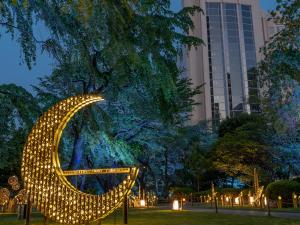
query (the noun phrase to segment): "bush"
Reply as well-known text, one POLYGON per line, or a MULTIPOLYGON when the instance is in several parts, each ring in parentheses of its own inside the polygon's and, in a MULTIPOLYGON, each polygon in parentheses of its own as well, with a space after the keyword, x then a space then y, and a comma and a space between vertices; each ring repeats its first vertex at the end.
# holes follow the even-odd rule
POLYGON ((221 190, 220 194, 225 195, 231 195, 235 196, 239 195, 241 190, 240 189, 230 188, 225 188, 221 190))
POLYGON ((178 194, 185 194, 185 195, 189 194, 193 192, 193 189, 186 187, 175 187, 170 190, 174 193, 173 194, 177 195, 178 194))
POLYGON ((269 184, 266 189, 266 193, 268 197, 269 198, 273 200, 278 200, 278 196, 281 196, 283 201, 288 201, 288 202, 292 201, 292 195, 295 191, 296 194, 300 194, 300 183, 296 181, 282 180, 281 181, 277 181, 269 184))
MULTIPOLYGON (((217 196, 224 195, 239 195, 240 191, 240 189, 230 188, 223 188, 225 189, 216 188, 217 196)), ((194 193, 192 193, 196 196, 201 196, 210 195, 212 194, 211 189, 208 190, 194 193)))
POLYGON ((293 181, 295 181, 299 183, 300 183, 300 177, 296 177, 298 178, 294 178, 293 181))

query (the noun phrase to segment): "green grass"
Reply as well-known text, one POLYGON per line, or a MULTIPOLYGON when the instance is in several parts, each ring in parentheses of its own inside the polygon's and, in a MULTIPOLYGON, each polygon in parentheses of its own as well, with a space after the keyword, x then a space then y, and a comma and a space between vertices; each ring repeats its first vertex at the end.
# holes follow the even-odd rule
MULTIPOLYGON (((300 225, 300 220, 284 219, 269 217, 256 217, 248 216, 228 215, 208 213, 191 212, 189 211, 176 212, 168 210, 156 210, 150 209, 146 210, 138 209, 130 209, 129 214, 129 225, 300 225)), ((24 221, 16 221, 16 215, 0 215, 0 225, 23 225, 24 221)), ((122 224, 122 217, 121 213, 117 212, 116 214, 112 215, 102 222, 102 225, 112 225, 116 224, 118 225, 122 224)), ((41 215, 34 214, 32 220, 31 225, 41 225, 43 224, 41 215)), ((54 223, 50 223, 50 225, 57 225, 54 223)), ((90 225, 96 225, 95 223, 90 225)))
MULTIPOLYGON (((267 211, 267 209, 265 208, 259 208, 248 206, 233 206, 235 207, 229 206, 218 206, 219 209, 223 209, 238 210, 243 210, 260 211, 267 211)), ((270 208, 271 212, 295 212, 300 213, 300 208, 280 208, 282 209, 276 208, 270 208)), ((214 209, 214 205, 212 208, 210 204, 200 204, 196 203, 195 205, 194 203, 192 207, 190 203, 188 206, 192 208, 205 208, 214 209)))

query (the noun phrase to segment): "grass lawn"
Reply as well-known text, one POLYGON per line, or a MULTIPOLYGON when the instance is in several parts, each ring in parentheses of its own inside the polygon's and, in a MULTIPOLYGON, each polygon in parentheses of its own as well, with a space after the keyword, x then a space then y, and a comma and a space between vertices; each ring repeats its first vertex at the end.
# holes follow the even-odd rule
MULTIPOLYGON (((244 207, 238 206, 233 206, 235 207, 229 206, 218 206, 219 209, 223 209, 238 210, 243 210, 260 211, 264 211, 264 212, 268 209, 264 208, 258 208, 247 206, 242 206, 244 207)), ((276 208, 270 208, 271 212, 295 212, 300 213, 300 208, 280 208, 282 209, 276 208)), ((192 208, 205 208, 214 209, 214 205, 212 208, 210 204, 194 204, 192 207, 190 203, 188 206, 192 208)))
MULTIPOLYGON (((300 225, 300 220, 284 219, 269 217, 254 217, 246 216, 214 214, 212 213, 202 213, 186 211, 179 212, 175 212, 168 210, 156 210, 130 209, 129 214, 129 225, 300 225)), ((0 225, 23 225, 25 221, 16 221, 16 215, 9 214, 11 215, 0 215, 0 225)), ((102 223, 102 225, 107 225, 122 224, 122 214, 118 212, 105 219, 102 223)), ((42 216, 38 214, 34 214, 31 221, 31 225, 42 225, 43 223, 42 216)), ((51 223, 48 225, 56 225, 56 223, 51 223)))

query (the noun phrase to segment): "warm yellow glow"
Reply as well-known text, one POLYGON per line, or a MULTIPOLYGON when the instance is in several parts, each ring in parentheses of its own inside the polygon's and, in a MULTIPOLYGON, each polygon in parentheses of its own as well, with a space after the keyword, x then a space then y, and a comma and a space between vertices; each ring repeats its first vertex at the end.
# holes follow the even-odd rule
POLYGON ((264 197, 264 204, 267 205, 267 199, 268 198, 264 197))
POLYGON ((175 210, 180 210, 179 203, 179 201, 178 200, 174 200, 173 202, 173 206, 172 209, 175 210))
MULTIPOLYGON (((41 116, 33 128, 24 147, 22 162, 22 174, 26 191, 34 207, 40 211, 51 220, 59 223, 70 224, 86 224, 105 217, 111 213, 123 203, 124 198, 130 191, 133 186, 138 173, 138 168, 130 168, 127 176, 123 182, 122 182, 112 190, 99 196, 87 194, 79 191, 66 179, 65 174, 61 169, 58 154, 58 147, 63 130, 69 121, 77 111, 90 104, 103 100, 100 96, 94 95, 85 95, 69 98, 60 102, 51 108, 41 116)), ((85 171, 81 171, 83 174, 88 173, 85 171)), ((76 171, 71 172, 76 174, 76 171)))
POLYGON ((102 174, 126 174, 130 173, 131 168, 108 168, 103 169, 99 169, 81 170, 75 170, 63 171, 63 176, 67 176, 82 175, 102 174))
POLYGON ((235 200, 235 204, 239 204, 240 201, 238 196, 237 198, 236 196, 235 200))
POLYGON ((295 193, 293 196, 294 199, 297 199, 297 195, 295 193))
POLYGON ((140 200, 140 205, 141 207, 145 207, 146 205, 146 204, 145 200, 140 200))
POLYGON ((254 197, 252 196, 250 196, 249 199, 251 205, 254 204, 254 197))
POLYGON ((229 197, 227 197, 225 198, 226 202, 229 202, 229 197))

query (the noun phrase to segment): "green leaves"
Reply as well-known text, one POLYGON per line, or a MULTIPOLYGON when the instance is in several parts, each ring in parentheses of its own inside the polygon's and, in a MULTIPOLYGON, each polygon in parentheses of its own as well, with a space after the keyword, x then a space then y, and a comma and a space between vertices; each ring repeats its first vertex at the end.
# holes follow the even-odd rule
MULTIPOLYGON (((28 1, 28 7, 23 7, 19 2, 12 4, 10 0, 4 0, 4 7, 0 16, 0 20, 9 21, 13 24, 3 24, 12 32, 16 28, 25 59, 29 67, 35 63, 35 53, 39 46, 54 58, 55 62, 52 75, 42 79, 39 85, 35 87, 37 97, 44 111, 59 100, 73 95, 93 93, 100 94, 105 98, 105 102, 87 109, 76 115, 64 132, 64 139, 61 146, 67 153, 66 159, 76 151, 82 154, 85 150, 87 155, 95 157, 95 163, 102 163, 99 149, 107 151, 107 156, 115 156, 127 162, 137 160, 148 167, 160 172, 161 165, 157 166, 154 160, 163 161, 162 153, 165 149, 163 139, 176 136, 180 127, 184 126, 190 115, 193 105, 197 104, 193 97, 200 93, 199 88, 192 88, 191 81, 181 77, 182 70, 177 67, 178 56, 182 55, 182 47, 190 47, 202 44, 201 40, 188 34, 193 27, 191 16, 202 11, 197 7, 186 8, 179 12, 172 12, 170 8, 171 0, 136 0, 116 1, 106 0, 84 1, 46 1, 42 0, 28 1), (36 20, 45 25, 49 35, 45 40, 37 40, 34 36, 33 23, 36 20)), ((86 166, 86 159, 82 158, 76 166, 86 166)))
POLYGON ((266 189, 266 193, 268 197, 269 198, 273 200, 278 200, 278 196, 281 196, 284 202, 288 202, 292 203, 293 195, 294 194, 298 195, 299 193, 300 195, 300 183, 296 181, 282 180, 281 181, 277 181, 269 184, 266 189))
POLYGON ((225 120, 221 124, 219 132, 220 138, 217 142, 211 154, 216 168, 224 172, 228 175, 233 177, 237 177, 243 181, 248 182, 252 180, 253 173, 253 169, 257 168, 262 176, 270 176, 272 171, 276 166, 274 150, 270 147, 268 135, 272 135, 272 130, 268 128, 266 120, 260 115, 253 115, 243 114, 239 117, 225 120))
POLYGON ((31 94, 24 89, 12 84, 7 85, 0 85, 0 102, 1 106, 0 111, 0 128, 1 126, 0 135, 0 159, 1 157, 0 168, 2 174, 5 170, 5 174, 18 174, 20 171, 22 150, 28 134, 35 121, 40 113, 40 109, 36 101, 31 94))
MULTIPOLYGON (((181 52, 183 46, 189 47, 198 45, 202 43, 200 39, 187 35, 193 27, 191 16, 202 11, 197 7, 187 7, 176 13, 170 11, 170 1, 166 0, 158 1, 138 1, 134 0, 117 2, 104 0, 91 2, 77 1, 58 2, 54 1, 29 1, 26 8, 18 1, 13 4, 10 0, 6 0, 0 18, 6 22, 11 21, 2 25, 8 28, 12 33, 14 28, 20 32, 19 41, 23 50, 25 60, 29 68, 35 61, 37 45, 41 45, 42 49, 49 52, 62 66, 80 63, 80 73, 86 74, 92 81, 85 81, 95 87, 87 86, 84 92, 104 92, 108 87, 112 90, 121 90, 134 80, 142 81, 143 88, 153 97, 152 103, 157 105, 163 120, 169 119, 175 121, 179 111, 175 98, 181 98, 176 86, 181 72, 177 67, 177 57, 181 52), (34 19, 42 21, 49 31, 50 35, 46 40, 37 40, 34 36, 32 28, 34 19)), ((79 72, 72 70, 72 74, 79 72)))

